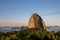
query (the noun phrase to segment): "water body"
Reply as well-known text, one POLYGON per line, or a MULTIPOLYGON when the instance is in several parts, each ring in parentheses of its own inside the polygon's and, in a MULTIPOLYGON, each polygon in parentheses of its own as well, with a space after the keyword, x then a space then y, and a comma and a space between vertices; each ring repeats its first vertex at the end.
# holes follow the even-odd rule
POLYGON ((48 30, 46 31, 52 31, 56 32, 60 31, 60 27, 51 27, 46 29, 48 30))
POLYGON ((2 28, 1 27, 0 32, 5 32, 3 33, 8 32, 15 31, 19 31, 21 29, 13 29, 9 28, 11 29, 7 28, 2 28))
MULTIPOLYGON (((15 28, 17 29, 7 28, 0 28, 0 32, 8 32, 15 31, 19 31, 20 29, 15 28)), ((47 26, 46 30, 49 31, 56 31, 54 32, 60 31, 60 27, 50 27, 48 28, 47 26)))

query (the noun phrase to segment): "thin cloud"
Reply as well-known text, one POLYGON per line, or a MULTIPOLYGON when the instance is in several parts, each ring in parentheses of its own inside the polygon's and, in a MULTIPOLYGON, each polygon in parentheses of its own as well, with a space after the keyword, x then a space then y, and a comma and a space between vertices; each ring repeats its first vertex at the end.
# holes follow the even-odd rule
POLYGON ((51 15, 60 14, 60 12, 54 12, 56 13, 51 13, 44 16, 44 17, 47 16, 51 15))

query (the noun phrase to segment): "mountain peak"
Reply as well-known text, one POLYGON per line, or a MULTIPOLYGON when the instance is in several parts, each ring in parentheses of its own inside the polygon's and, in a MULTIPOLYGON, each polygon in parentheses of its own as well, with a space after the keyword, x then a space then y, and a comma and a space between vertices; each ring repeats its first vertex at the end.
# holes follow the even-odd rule
POLYGON ((28 28, 36 28, 45 29, 45 24, 43 20, 38 14, 34 13, 35 14, 31 14, 33 15, 31 16, 28 24, 28 28))

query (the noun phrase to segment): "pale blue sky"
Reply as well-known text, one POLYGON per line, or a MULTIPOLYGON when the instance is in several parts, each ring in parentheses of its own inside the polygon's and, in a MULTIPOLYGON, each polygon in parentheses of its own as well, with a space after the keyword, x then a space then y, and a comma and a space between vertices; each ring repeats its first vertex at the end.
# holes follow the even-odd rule
POLYGON ((0 0, 0 26, 17 26, 28 25, 28 22, 31 15, 35 12, 40 15, 43 19, 45 21, 46 25, 59 25, 60 27, 60 0, 0 0))

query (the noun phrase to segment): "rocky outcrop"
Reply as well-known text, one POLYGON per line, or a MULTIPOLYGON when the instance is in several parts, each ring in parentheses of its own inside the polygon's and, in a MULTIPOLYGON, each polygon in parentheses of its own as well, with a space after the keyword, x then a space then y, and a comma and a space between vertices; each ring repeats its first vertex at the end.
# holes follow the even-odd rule
POLYGON ((45 29, 45 24, 43 20, 38 14, 34 13, 30 18, 28 25, 28 28, 34 28, 45 29))

